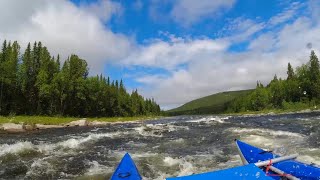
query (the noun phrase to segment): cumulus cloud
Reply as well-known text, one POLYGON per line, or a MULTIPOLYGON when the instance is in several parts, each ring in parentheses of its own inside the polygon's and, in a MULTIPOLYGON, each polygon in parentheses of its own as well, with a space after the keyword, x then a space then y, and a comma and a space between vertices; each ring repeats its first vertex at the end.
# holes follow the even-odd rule
MULTIPOLYGON (((1 9, 0 14, 0 28, 2 33, 8 33, 16 30, 28 24, 26 17, 30 17, 35 13, 36 13, 37 9, 41 8, 44 6, 45 2, 41 0, 28 1, 10 0, 2 0, 4 1, 0 1, 0 5, 1 9)), ((0 37, 3 38, 3 36, 0 37)))
POLYGON ((309 0, 308 3, 309 1, 309 6, 308 6, 310 10, 311 14, 311 15, 313 19, 316 23, 319 23, 320 19, 320 1, 316 0, 309 0))
POLYGON ((123 8, 119 2, 115 2, 110 0, 98 0, 98 2, 91 3, 85 2, 80 3, 80 7, 90 13, 94 14, 98 17, 103 21, 108 21, 114 15, 119 15, 123 13, 123 8))
POLYGON ((210 56, 216 52, 225 50, 228 45, 226 41, 221 40, 203 39, 190 39, 172 38, 169 42, 161 40, 157 40, 149 44, 138 47, 126 58, 122 60, 122 63, 129 65, 142 65, 150 67, 159 67, 164 68, 170 70, 175 69, 176 66, 192 61, 198 58, 205 58, 208 56, 210 56))
POLYGON ((136 65, 151 66, 168 69, 171 72, 169 76, 147 75, 136 79, 152 87, 152 91, 144 91, 143 93, 148 96, 153 97, 165 108, 171 108, 191 100, 197 98, 222 91, 254 88, 258 79, 266 84, 271 80, 275 73, 280 77, 285 78, 287 65, 289 61, 293 66, 297 66, 307 62, 310 54, 310 49, 306 47, 308 43, 312 43, 312 47, 319 55, 320 41, 320 25, 314 23, 312 17, 308 16, 300 16, 275 31, 268 28, 269 22, 255 22, 251 20, 236 20, 234 21, 245 22, 244 24, 235 23, 227 28, 231 31, 238 30, 241 34, 228 36, 221 39, 207 39, 203 40, 195 39, 187 39, 169 43, 167 42, 157 41, 139 49, 134 54, 135 59, 140 59, 140 61, 135 61, 136 65), (249 41, 248 50, 241 52, 229 52, 228 49, 234 42, 244 41, 243 40, 249 41), (173 68, 178 66, 183 63, 187 64, 187 68, 173 68), (251 26, 255 30, 248 30, 251 26))
POLYGON ((220 11, 223 10, 227 10, 231 8, 234 4, 236 0, 203 0, 199 1, 191 0, 177 0, 175 3, 171 12, 171 16, 173 17, 175 21, 180 23, 184 25, 189 25, 200 20, 201 18, 209 16, 214 17, 212 16, 217 16, 220 11))
POLYGON ((152 0, 149 9, 149 13, 152 18, 156 21, 168 22, 168 20, 172 20, 178 24, 187 27, 192 25, 205 19, 214 19, 219 16, 224 12, 232 8, 237 0, 203 0, 199 1, 193 0, 178 0, 174 1, 166 0, 152 0))
POLYGON ((255 20, 243 18, 244 17, 240 17, 229 21, 229 23, 221 30, 220 35, 222 36, 226 36, 225 40, 226 39, 227 39, 233 43, 235 43, 240 42, 246 40, 252 36, 256 33, 260 31, 266 27, 266 23, 264 22, 256 22, 255 20))
POLYGON ((273 17, 269 20, 269 25, 273 26, 276 25, 283 23, 291 19, 296 15, 296 11, 304 5, 303 3, 295 2, 294 1, 291 5, 282 12, 279 13, 273 17))
POLYGON ((29 2, 16 0, 9 0, 5 1, 0 1, 0 7, 7 7, 0 10, 0 39, 18 40, 24 48, 28 42, 41 41, 48 47, 51 52, 55 55, 59 53, 65 58, 72 53, 77 54, 88 61, 91 69, 92 73, 102 72, 102 64, 113 59, 122 58, 128 54, 131 44, 127 37, 123 35, 114 33, 103 24, 100 18, 108 19, 115 12, 105 7, 109 5, 107 0, 97 2, 103 5, 101 8, 105 10, 104 14, 97 13, 91 13, 90 8, 96 9, 95 5, 91 4, 88 9, 83 8, 82 6, 78 7, 69 1, 63 0, 52 1, 48 0, 37 0, 29 2))

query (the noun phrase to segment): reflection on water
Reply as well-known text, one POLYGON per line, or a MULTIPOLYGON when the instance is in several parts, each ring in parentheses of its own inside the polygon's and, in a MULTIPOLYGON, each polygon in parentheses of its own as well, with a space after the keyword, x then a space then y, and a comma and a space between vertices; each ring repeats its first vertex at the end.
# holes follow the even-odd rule
POLYGON ((78 127, 74 128, 46 130, 31 134, 0 135, 0 177, 6 179, 17 179, 21 178, 32 179, 88 179, 92 178, 99 179, 109 178, 119 161, 126 151, 130 153, 135 161, 144 179, 164 179, 165 177, 186 175, 242 165, 233 141, 236 138, 260 147, 273 150, 277 153, 282 155, 296 153, 302 154, 297 160, 311 162, 320 165, 320 113, 309 113, 307 114, 270 115, 262 116, 223 116, 187 116, 173 117, 141 123, 119 124, 96 128, 78 127))

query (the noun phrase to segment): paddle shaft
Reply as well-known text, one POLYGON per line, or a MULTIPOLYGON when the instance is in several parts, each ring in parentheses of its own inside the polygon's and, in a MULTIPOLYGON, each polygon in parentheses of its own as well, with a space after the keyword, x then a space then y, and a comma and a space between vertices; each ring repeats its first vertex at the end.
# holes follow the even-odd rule
POLYGON ((259 167, 263 166, 267 166, 270 162, 270 160, 273 162, 271 163, 275 163, 291 159, 294 159, 298 157, 298 155, 296 154, 292 154, 294 155, 284 156, 268 160, 263 161, 255 163, 255 165, 259 167))
POLYGON ((296 154, 292 154, 294 155, 285 156, 272 159, 268 160, 255 163, 256 166, 260 167, 264 166, 268 166, 270 170, 271 170, 276 173, 281 175, 285 175, 285 177, 291 180, 299 180, 299 178, 297 178, 289 174, 286 174, 285 173, 285 172, 273 166, 270 166, 270 162, 275 163, 291 159, 295 159, 298 155, 296 154))
POLYGON ((273 166, 269 166, 269 169, 276 173, 280 175, 285 175, 286 178, 290 180, 300 180, 300 179, 296 177, 289 174, 285 174, 285 172, 273 166))

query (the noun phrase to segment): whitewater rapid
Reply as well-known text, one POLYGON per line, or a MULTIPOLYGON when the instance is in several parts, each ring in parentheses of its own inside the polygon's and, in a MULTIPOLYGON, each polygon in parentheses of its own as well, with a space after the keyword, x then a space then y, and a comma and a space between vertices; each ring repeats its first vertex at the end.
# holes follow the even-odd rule
POLYGON ((51 129, 29 134, 0 134, 0 179, 102 179, 109 178, 125 152, 129 152, 136 163, 144 179, 165 179, 166 177, 187 175, 232 167, 241 165, 241 161, 233 140, 237 138, 254 145, 271 150, 281 155, 300 153, 298 160, 308 163, 320 164, 320 113, 305 113, 303 114, 273 115, 241 116, 185 116, 173 117, 139 123, 117 124, 97 128, 91 127, 79 127, 63 129, 51 129))

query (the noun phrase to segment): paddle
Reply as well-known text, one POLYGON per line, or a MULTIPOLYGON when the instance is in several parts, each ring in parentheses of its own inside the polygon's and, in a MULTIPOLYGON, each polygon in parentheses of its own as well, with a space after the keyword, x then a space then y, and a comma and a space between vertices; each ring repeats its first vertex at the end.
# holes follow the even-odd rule
POLYGON ((285 175, 285 177, 291 180, 298 180, 300 179, 289 174, 287 174, 283 171, 273 166, 270 165, 273 163, 275 163, 291 159, 294 159, 298 157, 297 153, 292 155, 284 156, 272 159, 259 162, 255 163, 254 164, 258 167, 266 167, 272 171, 280 175, 285 175))

